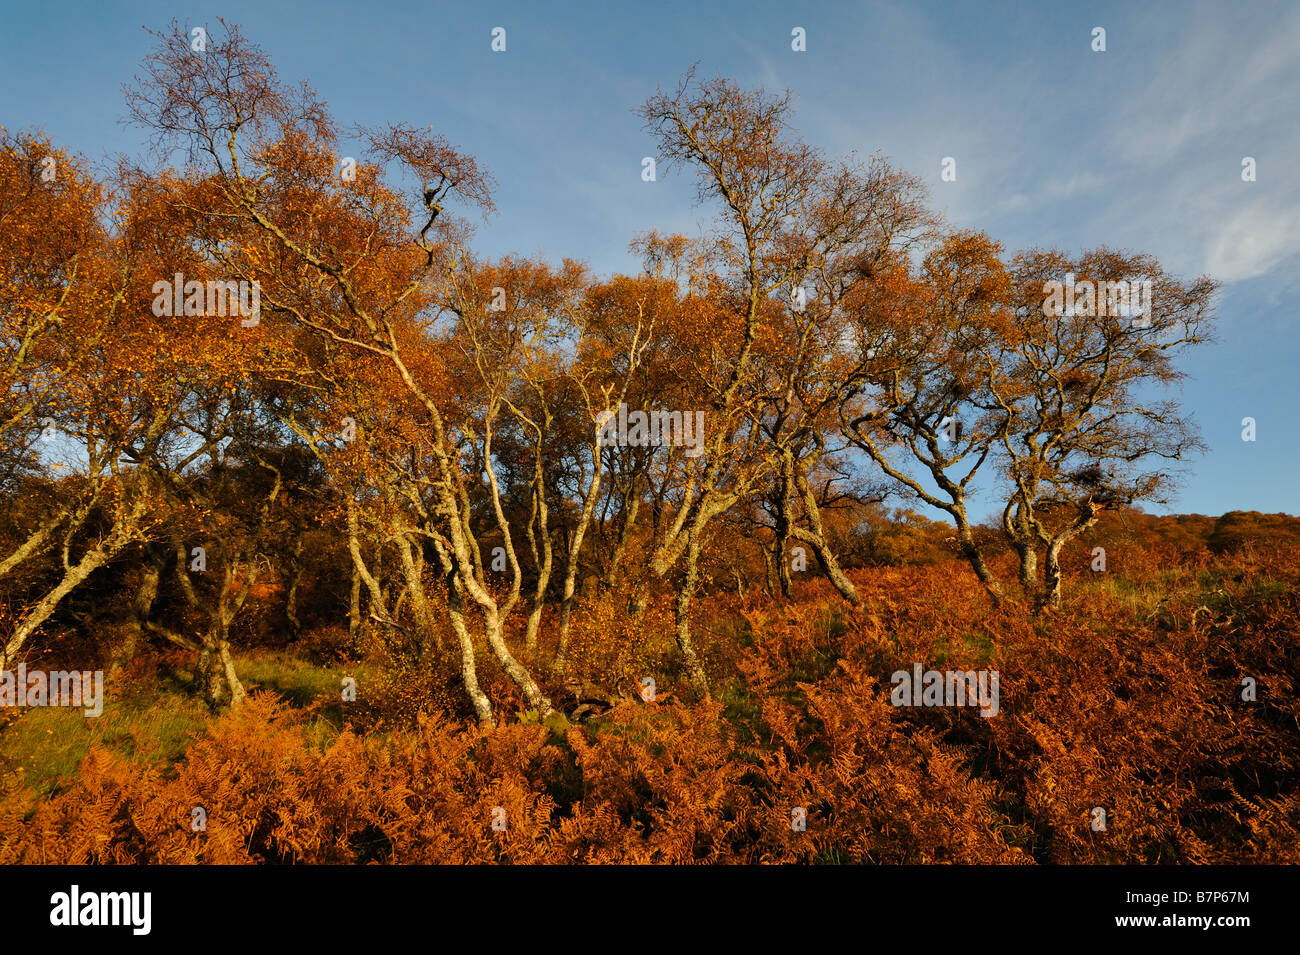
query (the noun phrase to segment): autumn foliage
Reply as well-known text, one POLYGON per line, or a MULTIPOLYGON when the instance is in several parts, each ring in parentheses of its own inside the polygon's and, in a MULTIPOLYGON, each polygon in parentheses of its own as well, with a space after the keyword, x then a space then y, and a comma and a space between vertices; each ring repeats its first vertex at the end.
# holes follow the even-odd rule
POLYGON ((1086 587, 1078 604, 1044 622, 992 609, 977 586, 953 587, 950 564, 858 574, 872 601, 869 613, 845 613, 825 587, 787 606, 722 599, 738 624, 713 649, 736 676, 709 702, 623 700, 585 722, 561 727, 516 722, 490 731, 423 714, 411 728, 381 735, 344 729, 321 740, 298 712, 264 692, 210 723, 173 766, 157 767, 95 747, 65 791, 43 798, 11 788, 0 828, 0 854, 6 861, 81 862, 1181 862, 1297 862, 1297 665, 1289 640, 1297 619, 1300 552, 1267 562, 1265 587, 1250 562, 1198 553, 1133 549, 1119 557, 1139 588, 1172 566, 1182 583, 1214 582, 1183 598, 1130 604, 1105 588, 1086 587), (1001 713, 987 720, 973 710, 899 708, 889 704, 888 675, 917 659, 957 667, 995 666, 1003 673, 1001 713), (1249 673, 1263 689, 1256 703, 1240 701, 1240 679, 1249 673), (1106 832, 1088 825, 1095 805, 1109 810, 1106 832), (206 832, 190 830, 195 805, 207 811, 206 832), (806 831, 791 828, 793 808, 806 809, 806 831), (493 811, 505 811, 506 828, 492 829, 493 811))
POLYGON ((688 74, 639 108, 668 170, 693 179, 709 224, 695 237, 651 231, 629 239, 636 273, 598 276, 576 259, 480 255, 473 225, 494 211, 492 174, 437 131, 400 123, 344 131, 310 85, 283 82, 265 51, 226 24, 198 51, 173 23, 127 87, 127 113, 153 155, 99 167, 32 132, 0 135, 0 668, 106 670, 109 726, 0 711, 0 861, 100 863, 479 862, 1300 862, 1296 669, 1300 524, 1286 515, 1158 516, 1200 439, 1176 401, 1185 353, 1211 340, 1216 282, 1170 275, 1152 256, 1106 249, 1009 251, 987 234, 953 229, 928 207, 923 182, 880 157, 831 159, 794 132, 792 97, 688 74), (1000 674, 999 709, 898 705, 893 674, 916 667, 1000 674), (1065 276, 1080 302, 1056 308, 1046 290, 1065 276))

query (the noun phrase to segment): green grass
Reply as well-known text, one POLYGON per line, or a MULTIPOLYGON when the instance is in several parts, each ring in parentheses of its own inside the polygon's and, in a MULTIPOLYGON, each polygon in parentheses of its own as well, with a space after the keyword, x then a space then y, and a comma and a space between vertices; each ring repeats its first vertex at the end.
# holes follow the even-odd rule
POLYGON ((1175 582, 1161 580, 1136 582, 1124 575, 1100 575, 1092 580, 1084 579, 1080 588, 1103 595, 1116 605, 1125 607, 1135 619, 1144 619, 1156 611, 1164 600, 1180 592, 1175 582))
POLYGON ((272 691, 296 708, 316 707, 316 711, 341 727, 343 721, 342 704, 342 679, 349 676, 357 680, 359 695, 367 684, 374 685, 379 679, 379 670, 373 666, 361 663, 320 665, 287 654, 261 654, 236 658, 236 669, 247 690, 262 689, 272 691))
MULTIPOLYGON (((123 757, 165 769, 183 756, 194 736, 203 734, 210 713, 191 687, 193 674, 183 669, 165 669, 125 687, 106 679, 103 714, 87 719, 79 708, 37 707, 8 711, 0 729, 0 787, 23 784, 41 796, 64 790, 75 780, 80 764, 94 743, 123 757)), ((343 722, 341 682, 344 675, 356 677, 360 688, 376 677, 367 666, 322 666, 281 654, 236 656, 236 669, 247 690, 270 690, 296 708, 313 710, 310 734, 322 743, 336 735, 343 722)))
POLYGON ((87 719, 79 708, 37 707, 21 710, 0 733, 0 770, 7 786, 20 781, 42 795, 65 789, 76 777, 79 765, 95 742, 112 752, 155 765, 168 765, 182 756, 193 735, 204 731, 208 714, 205 706, 197 699, 165 688, 147 696, 134 691, 118 697, 110 684, 105 687, 104 712, 98 717, 87 719))

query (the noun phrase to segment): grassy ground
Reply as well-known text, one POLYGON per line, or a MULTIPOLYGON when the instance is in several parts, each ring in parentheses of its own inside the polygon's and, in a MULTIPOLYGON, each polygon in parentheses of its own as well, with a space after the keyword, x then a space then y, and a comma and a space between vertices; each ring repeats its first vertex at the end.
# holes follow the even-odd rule
MULTIPOLYGON (((64 707, 36 707, 6 712, 0 727, 0 785, 7 789, 20 781, 42 796, 63 791, 76 780, 78 767, 94 742, 119 755, 155 766, 167 767, 182 757, 193 738, 205 732, 210 714, 191 689, 192 673, 182 667, 165 665, 140 680, 106 680, 103 715, 92 719, 84 718, 80 709, 64 707)), ((340 689, 343 675, 366 678, 366 665, 323 666, 283 653, 257 653, 235 656, 237 670, 247 690, 270 690, 296 708, 307 709, 313 714, 313 730, 324 740, 336 734, 343 724, 340 689)))

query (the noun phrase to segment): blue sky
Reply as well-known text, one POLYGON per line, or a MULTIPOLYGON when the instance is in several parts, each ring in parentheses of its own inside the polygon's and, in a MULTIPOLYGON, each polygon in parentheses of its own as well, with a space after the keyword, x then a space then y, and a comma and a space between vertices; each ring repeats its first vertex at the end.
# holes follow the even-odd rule
POLYGON ((1012 249, 1048 245, 1073 250, 1101 245, 1151 253, 1183 277, 1207 273, 1221 280, 1218 341, 1189 358, 1182 397, 1201 427, 1209 452, 1194 461, 1172 510, 1215 514, 1234 509, 1300 512, 1300 378, 1296 297, 1300 288, 1300 5, 1293 3, 691 3, 622 3, 233 2, 220 5, 99 2, 46 4, 0 0, 0 123, 11 130, 44 129, 56 142, 94 158, 142 150, 142 132, 124 125, 122 90, 151 44, 142 27, 162 28, 172 18, 214 28, 221 15, 269 51, 284 79, 311 81, 344 125, 401 121, 434 127, 486 165, 497 179, 497 215, 479 229, 479 248, 488 256, 514 252, 585 260, 598 274, 635 268, 626 243, 645 228, 693 232, 707 220, 685 175, 662 174, 654 184, 641 181, 641 159, 655 150, 632 110, 659 86, 672 87, 687 67, 797 94, 795 127, 831 155, 880 153, 930 182, 932 203, 956 227, 985 229, 1012 249), (940 181, 940 161, 949 155, 957 161, 956 182, 940 181), (1241 419, 1256 418, 1257 441, 1241 441, 1241 419), (506 28, 506 52, 491 52, 491 30, 506 28), (806 29, 807 52, 791 51, 792 28, 806 29), (1106 53, 1091 50, 1093 27, 1106 29, 1106 53), (1257 181, 1242 182, 1241 162, 1256 159, 1257 181))

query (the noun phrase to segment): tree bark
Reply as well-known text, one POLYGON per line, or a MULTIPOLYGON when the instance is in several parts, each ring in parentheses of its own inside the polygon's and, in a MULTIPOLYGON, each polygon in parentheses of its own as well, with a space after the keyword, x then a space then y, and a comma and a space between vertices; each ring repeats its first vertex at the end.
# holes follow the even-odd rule
POLYGON ((557 651, 553 666, 556 673, 563 673, 567 666, 568 635, 573 607, 576 579, 580 565, 580 550, 594 511, 602 477, 601 454, 598 436, 592 450, 593 466, 592 478, 584 498, 583 506, 569 549, 561 603, 557 651))
POLYGON ((27 641, 54 613, 64 598, 97 570, 103 567, 137 535, 139 520, 145 510, 142 501, 136 500, 129 512, 119 515, 111 532, 83 554, 76 564, 66 565, 64 573, 58 584, 44 595, 21 619, 0 653, 0 669, 10 668, 27 641))
POLYGON ((549 527, 549 512, 545 497, 545 485, 542 464, 542 450, 540 446, 536 450, 536 466, 533 483, 533 509, 528 526, 528 536, 538 576, 534 590, 533 605, 526 625, 525 646, 531 651, 536 649, 549 581, 553 567, 553 550, 549 527))
POLYGON ((699 578, 698 560, 700 551, 698 537, 691 532, 685 556, 684 578, 678 591, 675 609, 675 639, 682 656, 688 678, 694 690, 701 699, 708 698, 710 694, 707 677, 701 664, 691 635, 689 615, 693 597, 698 586, 699 578))
POLYGON ((461 652, 461 674, 463 686, 481 726, 492 726, 494 722, 490 701, 480 687, 477 675, 476 657, 472 639, 464 618, 462 592, 450 557, 443 546, 435 541, 435 549, 439 559, 446 584, 449 618, 461 652))
POLYGON ((812 546, 822 568, 837 590, 851 605, 858 606, 862 605, 862 599, 855 586, 843 571, 827 541, 820 514, 820 507, 805 475, 799 474, 796 480, 803 497, 809 528, 808 534, 799 536, 812 546))

